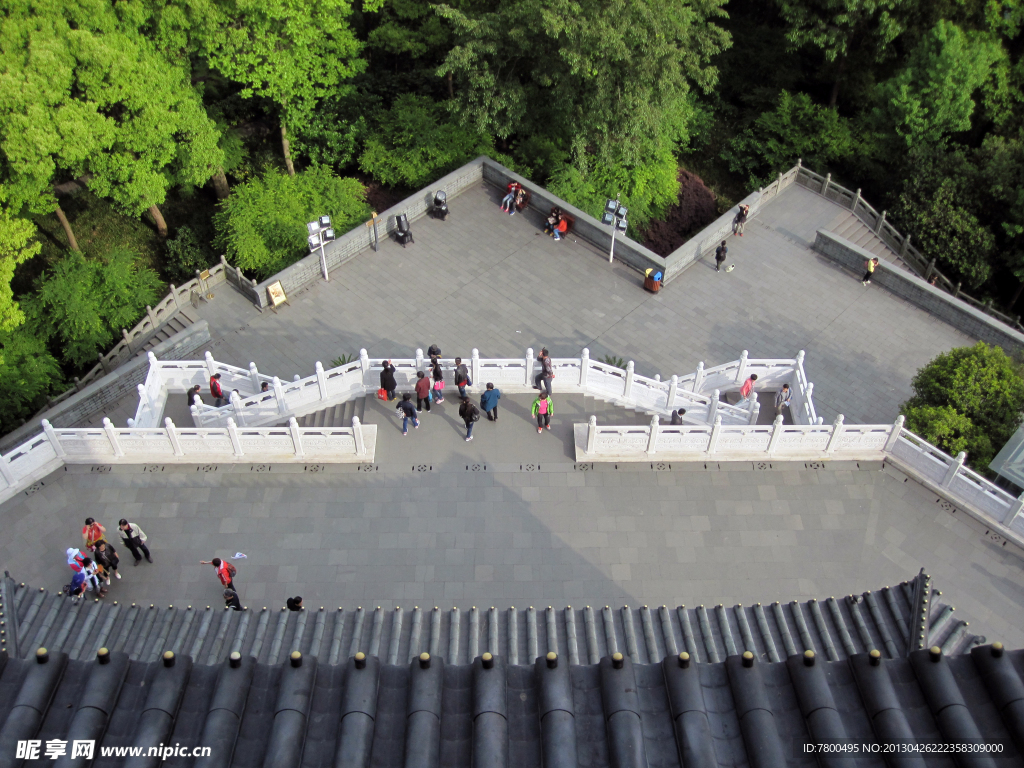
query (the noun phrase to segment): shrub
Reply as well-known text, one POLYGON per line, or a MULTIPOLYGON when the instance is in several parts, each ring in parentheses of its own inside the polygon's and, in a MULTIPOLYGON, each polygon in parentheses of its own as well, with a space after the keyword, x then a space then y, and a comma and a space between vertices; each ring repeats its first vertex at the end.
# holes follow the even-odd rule
POLYGON ((201 271, 214 264, 214 259, 207 249, 202 244, 192 228, 186 225, 179 227, 174 238, 170 239, 166 242, 167 257, 165 264, 166 273, 173 280, 186 282, 195 277, 196 271, 201 271))
POLYGON ((25 420, 44 407, 49 396, 61 387, 63 379, 59 364, 47 349, 46 342, 31 332, 26 325, 0 335, 0 381, 4 382, 0 390, 0 431, 7 433, 19 426, 25 420))
POLYGON ((668 210, 663 218, 651 221, 645 232, 644 245, 662 256, 666 256, 680 246, 695 233, 715 220, 718 214, 715 195, 704 183, 700 177, 684 169, 680 169, 678 177, 679 183, 679 193, 676 201, 668 210))

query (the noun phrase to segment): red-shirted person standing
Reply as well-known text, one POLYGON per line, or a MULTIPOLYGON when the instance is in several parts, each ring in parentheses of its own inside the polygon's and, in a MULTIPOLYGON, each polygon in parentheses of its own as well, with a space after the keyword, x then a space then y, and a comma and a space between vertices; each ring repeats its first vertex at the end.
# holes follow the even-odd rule
POLYGON ((214 566, 221 584, 226 588, 237 591, 233 582, 233 579, 238 570, 230 563, 223 561, 219 558, 215 558, 211 561, 201 561, 201 564, 210 564, 214 566))
POLYGON ((211 395, 215 400, 215 407, 220 407, 225 399, 220 382, 221 374, 219 373, 214 373, 210 379, 210 389, 211 395))
POLYGON ((82 531, 83 545, 90 551, 94 550, 97 543, 102 540, 105 540, 105 527, 99 523, 92 517, 87 517, 82 531))

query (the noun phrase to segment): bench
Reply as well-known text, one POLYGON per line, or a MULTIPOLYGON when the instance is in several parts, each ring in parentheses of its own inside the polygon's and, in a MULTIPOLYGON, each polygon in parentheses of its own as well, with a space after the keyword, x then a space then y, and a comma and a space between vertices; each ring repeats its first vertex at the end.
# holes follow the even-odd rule
POLYGON ((524 188, 524 195, 522 201, 516 205, 516 211, 521 212, 527 208, 531 199, 531 193, 524 188))

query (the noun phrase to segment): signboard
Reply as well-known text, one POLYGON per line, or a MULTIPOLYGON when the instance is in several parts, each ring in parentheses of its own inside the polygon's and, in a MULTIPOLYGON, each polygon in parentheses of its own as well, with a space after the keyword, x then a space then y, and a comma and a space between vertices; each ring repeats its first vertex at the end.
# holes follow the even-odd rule
POLYGON ((268 286, 267 290, 271 308, 276 310, 277 307, 284 303, 288 303, 288 298, 280 280, 279 280, 268 286))

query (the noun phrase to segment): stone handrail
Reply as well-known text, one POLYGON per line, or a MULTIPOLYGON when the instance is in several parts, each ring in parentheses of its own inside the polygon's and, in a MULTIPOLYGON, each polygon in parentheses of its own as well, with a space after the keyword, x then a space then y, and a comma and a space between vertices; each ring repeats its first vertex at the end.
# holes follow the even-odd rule
POLYGON ((889 247, 913 273, 927 281, 936 278, 935 286, 975 307, 981 311, 1019 331, 1024 331, 1019 316, 1012 316, 994 309, 991 300, 981 301, 962 292, 960 282, 955 283, 940 272, 935 266, 935 259, 927 259, 911 242, 911 236, 902 234, 886 220, 887 211, 879 212, 861 197, 861 190, 851 191, 833 182, 830 174, 822 176, 802 166, 798 159, 796 183, 815 192, 840 205, 849 209, 889 247))

